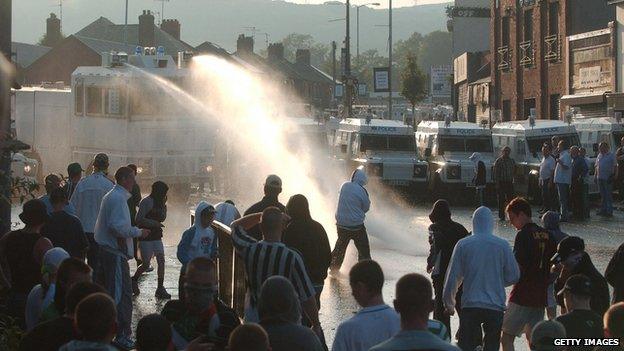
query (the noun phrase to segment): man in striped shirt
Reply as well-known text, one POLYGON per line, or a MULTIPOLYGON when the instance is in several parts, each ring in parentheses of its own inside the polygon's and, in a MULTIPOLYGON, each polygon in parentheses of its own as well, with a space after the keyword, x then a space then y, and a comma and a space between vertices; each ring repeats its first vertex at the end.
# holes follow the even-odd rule
POLYGON ((312 327, 316 334, 322 336, 318 314, 318 309, 315 298, 315 291, 308 275, 301 256, 295 251, 284 245, 281 241, 284 224, 288 218, 276 207, 269 207, 261 213, 251 214, 232 222, 232 241, 238 255, 243 258, 247 275, 248 291, 246 298, 245 322, 259 322, 257 311, 257 303, 262 284, 271 276, 279 275, 288 279, 293 285, 298 294, 302 309, 312 323, 312 327), (259 223, 264 240, 257 241, 244 232, 259 223))

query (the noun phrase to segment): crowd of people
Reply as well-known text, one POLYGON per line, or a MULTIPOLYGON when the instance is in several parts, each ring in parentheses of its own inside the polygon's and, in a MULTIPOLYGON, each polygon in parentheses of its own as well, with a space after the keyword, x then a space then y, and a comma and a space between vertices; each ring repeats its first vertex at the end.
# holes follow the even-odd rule
MULTIPOLYGON (((613 193, 617 188, 621 200, 624 200, 624 138, 622 138, 620 147, 613 153, 608 143, 602 141, 598 146, 598 153, 593 166, 590 161, 585 148, 575 145, 569 145, 568 141, 557 136, 553 136, 550 141, 543 144, 541 150, 542 157, 537 176, 542 205, 541 214, 552 210, 560 213, 562 223, 573 219, 582 221, 590 218, 589 193, 589 186, 593 183, 598 186, 601 199, 600 208, 596 215, 609 218, 613 216, 614 205, 613 200, 613 193)), ((493 167, 493 179, 496 185, 498 205, 499 210, 498 214, 501 221, 505 221, 505 206, 514 196, 514 176, 516 169, 515 161, 511 157, 511 148, 507 146, 502 149, 501 155, 496 160, 493 167)), ((480 172, 475 167, 475 184, 479 193, 479 185, 477 181, 480 172)), ((481 170, 483 177, 486 170, 481 170)))
MULTIPOLYGON (((482 205, 473 214, 471 231, 453 220, 450 204, 444 200, 436 201, 430 214, 429 240, 431 249, 427 261, 427 274, 409 273, 397 280, 393 304, 387 304, 382 293, 385 279, 382 267, 372 259, 365 221, 371 205, 365 172, 358 168, 341 187, 336 212, 337 241, 332 252, 325 227, 313 219, 307 198, 300 193, 291 197, 285 206, 279 202, 283 182, 278 175, 269 175, 264 182, 264 197, 241 215, 231 199, 214 205, 202 201, 196 206, 193 225, 182 233, 176 255, 181 264, 178 285, 178 299, 173 300, 164 285, 165 255, 162 239, 167 212, 167 183, 156 181, 144 199, 136 182, 137 170, 133 164, 117 169, 113 181, 108 176, 109 160, 106 154, 95 155, 92 174, 83 178, 80 164, 70 164, 65 185, 56 174, 45 178, 46 196, 25 202, 20 218, 25 226, 0 237, 0 283, 9 290, 3 309, 25 331, 18 350, 138 350, 325 351, 457 350, 513 351, 515 338, 525 335, 532 350, 558 350, 554 338, 624 338, 624 244, 616 251, 603 276, 594 266, 582 238, 562 233, 559 223, 567 218, 567 206, 556 213, 546 202, 541 226, 534 222, 530 204, 522 198, 513 198, 513 160, 509 158, 509 150, 505 150, 493 173, 501 186, 499 216, 518 230, 513 246, 494 234, 494 213, 482 205), (338 275, 351 239, 358 252, 358 261, 349 271, 348 278, 352 296, 361 309, 337 327, 333 341, 329 346, 319 318, 320 298, 329 271, 338 275), (244 263, 247 291, 242 316, 220 299, 217 263, 220 245, 214 221, 230 226, 232 246, 244 263), (138 280, 146 272, 151 270, 151 259, 156 258, 157 286, 153 296, 167 301, 160 312, 143 317, 132 330, 133 296, 140 295, 138 280), (459 326, 453 335, 450 318, 457 313, 459 326), (137 269, 131 275, 130 260, 137 260, 137 269), (611 299, 608 285, 614 287, 611 299), (511 286, 509 298, 505 289, 511 286)), ((574 166, 563 142, 559 142, 559 159, 553 170, 560 200, 569 198, 563 186, 559 188, 562 171, 573 172, 574 166)), ((598 181, 600 168, 617 169, 604 156, 598 162, 598 181)), ((589 350, 584 345, 569 350, 589 350)), ((549 160, 543 169, 553 168, 549 160)), ((471 159, 479 163, 479 154, 471 159)))

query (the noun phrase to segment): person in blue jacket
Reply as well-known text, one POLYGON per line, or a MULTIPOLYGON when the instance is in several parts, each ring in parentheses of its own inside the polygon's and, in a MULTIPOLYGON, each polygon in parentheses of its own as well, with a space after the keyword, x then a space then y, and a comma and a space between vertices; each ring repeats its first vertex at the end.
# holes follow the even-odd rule
POLYGON ((184 289, 186 265, 196 257, 205 257, 214 260, 218 254, 218 238, 211 226, 215 218, 216 210, 214 206, 202 200, 196 207, 194 224, 183 233, 181 240, 177 248, 177 258, 182 264, 179 280, 179 298, 184 300, 184 289))

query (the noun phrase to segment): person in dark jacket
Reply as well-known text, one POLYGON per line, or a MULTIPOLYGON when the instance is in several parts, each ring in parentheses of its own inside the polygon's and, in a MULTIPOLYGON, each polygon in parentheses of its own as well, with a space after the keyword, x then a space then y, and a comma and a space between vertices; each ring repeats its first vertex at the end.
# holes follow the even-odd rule
POLYGON ((80 220, 74 215, 67 213, 64 209, 65 205, 68 201, 65 190, 61 188, 57 188, 52 191, 50 195, 50 200, 53 207, 53 211, 48 222, 41 230, 42 235, 49 239, 52 243, 54 247, 60 247, 67 251, 71 257, 85 260, 86 254, 88 247, 88 241, 80 220))
MULTIPOLYGON (((282 190, 282 179, 276 175, 269 175, 266 179, 264 185, 264 196, 261 201, 254 204, 244 212, 244 216, 251 214, 263 212, 267 207, 278 207, 282 212, 286 212, 285 206, 279 202, 278 197, 282 190)), ((248 230, 248 235, 257 240, 262 240, 262 237, 259 224, 248 230)))
POLYGON ((588 174, 588 168, 586 163, 584 157, 580 156, 579 148, 577 146, 573 146, 570 150, 571 156, 573 160, 572 165, 572 181, 570 195, 571 193, 571 200, 574 217, 579 220, 584 220, 585 218, 587 204, 585 202, 585 198, 583 193, 583 189, 585 178, 588 174))
MULTIPOLYGON (((137 208, 139 205, 142 198, 140 189, 139 184, 135 182, 131 192, 131 196, 128 200, 128 205, 130 212, 131 225, 136 227, 136 222, 137 208)), ((138 245, 138 239, 133 237, 134 253, 134 257, 136 261, 137 267, 141 265, 143 261, 139 258, 138 245)), ((133 170, 135 177, 138 175, 138 167, 134 164, 129 164, 127 167, 133 170)), ((148 271, 151 271, 150 262, 147 262, 148 267, 148 271)))
POLYGON ((310 214, 309 205, 308 201, 304 195, 298 194, 291 197, 286 206, 287 213, 292 218, 283 233, 282 241, 287 246, 298 251, 301 255, 308 274, 313 284, 316 294, 317 305, 320 306, 320 297, 331 261, 331 250, 327 234, 323 226, 318 222, 313 220, 310 214))
MULTIPOLYGON (((551 261, 555 266, 554 272, 560 273, 555 282, 555 291, 560 291, 565 287, 565 283, 570 276, 578 274, 582 274, 588 277, 592 285, 592 294, 590 302, 591 309, 599 315, 603 316, 610 304, 610 299, 608 285, 606 280, 595 267, 590 257, 585 251, 584 241, 579 237, 571 236, 564 239, 559 243, 556 254, 552 257, 551 261)), ((557 302, 562 308, 562 313, 566 311, 562 295, 560 293, 557 297, 557 302)))
MULTIPOLYGON (((451 334, 450 320, 450 316, 446 314, 443 299, 444 282, 446 274, 453 251, 458 241, 469 235, 469 233, 464 226, 456 222, 452 221, 449 203, 445 200, 439 200, 434 203, 433 208, 429 216, 432 223, 429 227, 430 254, 427 259, 427 271, 431 273, 435 294, 434 313, 433 318, 443 323, 451 334)), ((456 309, 459 313, 461 309, 461 287, 456 295, 456 309)))
POLYGON ((474 164, 474 174, 473 183, 475 187, 476 195, 478 202, 478 206, 484 206, 484 192, 487 184, 486 177, 486 168, 484 163, 481 159, 481 154, 478 152, 474 152, 469 158, 474 164))
POLYGON ((166 206, 168 187, 163 181, 157 181, 152 184, 152 189, 149 196, 141 200, 138 213, 135 221, 139 228, 144 229, 149 229, 150 233, 147 237, 139 239, 141 257, 145 260, 138 267, 132 279, 133 283, 133 293, 137 296, 140 292, 138 286, 138 280, 142 273, 146 271, 153 256, 156 256, 158 271, 157 270, 158 282, 158 286, 155 293, 156 298, 169 299, 172 297, 166 290, 164 286, 165 264, 164 247, 162 242, 164 222, 167 215, 167 206, 166 206))
POLYGON ((613 304, 624 301, 624 244, 622 244, 616 251, 609 262, 605 272, 605 277, 607 281, 613 288, 613 295, 612 302, 613 304))

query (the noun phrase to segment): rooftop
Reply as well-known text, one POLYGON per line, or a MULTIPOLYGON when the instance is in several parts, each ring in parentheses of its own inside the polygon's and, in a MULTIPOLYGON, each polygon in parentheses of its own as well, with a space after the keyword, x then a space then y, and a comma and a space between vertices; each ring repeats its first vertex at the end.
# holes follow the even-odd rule
POLYGON ((13 59, 15 63, 23 68, 25 68, 29 66, 39 58, 52 49, 46 46, 36 45, 18 42, 11 42, 11 50, 14 54, 13 59))

